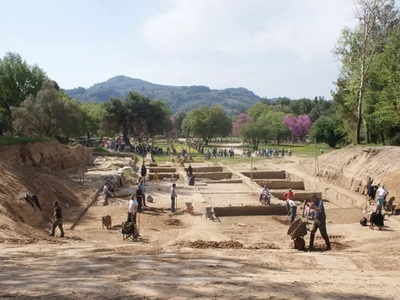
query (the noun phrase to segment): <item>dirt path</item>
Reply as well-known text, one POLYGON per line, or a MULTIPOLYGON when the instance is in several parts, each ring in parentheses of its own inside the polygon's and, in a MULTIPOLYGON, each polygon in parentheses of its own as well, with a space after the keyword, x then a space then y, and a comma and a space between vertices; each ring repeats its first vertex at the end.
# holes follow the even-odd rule
MULTIPOLYGON (((190 187, 181 179, 178 183, 178 212, 174 214, 169 213, 169 181, 162 182, 158 190, 156 185, 149 181, 146 193, 151 194, 155 201, 140 215, 141 238, 137 242, 123 241, 119 226, 126 218, 128 198, 115 199, 109 206, 92 206, 73 230, 67 230, 65 239, 54 238, 51 244, 45 241, 27 245, 8 243, 0 243, 0 299, 7 299, 336 299, 399 299, 398 290, 400 271, 398 272, 400 227, 398 216, 390 217, 386 222, 384 230, 372 230, 368 227, 361 227, 358 223, 361 214, 359 209, 344 209, 327 202, 328 230, 334 249, 329 252, 302 252, 292 249, 292 242, 286 234, 288 221, 286 217, 270 216, 238 217, 222 217, 218 223, 205 218, 204 207, 209 205, 210 199, 214 204, 223 205, 257 204, 258 186, 245 184, 213 184, 190 187), (113 226, 110 230, 102 229, 100 218, 105 215, 112 215, 113 226), (195 212, 192 216, 185 212, 185 201, 194 202, 195 212)), ((235 166, 235 170, 247 170, 249 166, 235 166)), ((66 225, 68 229, 74 219, 72 214, 66 225)), ((317 248, 324 245, 318 237, 316 243, 317 248)))

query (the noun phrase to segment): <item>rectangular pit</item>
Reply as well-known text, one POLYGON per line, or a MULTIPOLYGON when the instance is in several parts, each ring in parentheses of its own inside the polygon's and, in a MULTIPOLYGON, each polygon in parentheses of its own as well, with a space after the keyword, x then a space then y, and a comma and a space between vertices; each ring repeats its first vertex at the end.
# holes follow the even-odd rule
MULTIPOLYGON (((309 195, 314 192, 310 191, 294 191, 295 195, 295 199, 296 201, 300 201, 309 200, 309 195)), ((283 193, 287 191, 288 190, 283 190, 279 191, 271 191, 272 196, 273 196, 281 200, 284 200, 283 195, 283 193)), ((322 192, 315 192, 318 198, 322 199, 322 192)))
MULTIPOLYGON (((286 173, 283 169, 282 171, 262 171, 252 172, 253 179, 286 179, 286 173)), ((241 172, 241 174, 247 177, 251 178, 251 172, 241 172)))
POLYGON ((218 207, 214 207, 214 212, 217 217, 230 216, 250 216, 273 215, 287 215, 286 206, 282 205, 273 204, 269 206, 240 206, 218 207))
POLYGON ((174 173, 176 172, 176 168, 174 167, 150 167, 150 168, 149 172, 152 173, 174 173))
MULTIPOLYGON (((213 172, 221 172, 223 171, 223 167, 221 166, 203 167, 193 167, 192 165, 192 169, 193 173, 213 172)), ((187 169, 189 168, 185 168, 186 173, 187 171, 187 169)))
POLYGON ((228 179, 224 180, 219 180, 213 181, 215 180, 210 180, 202 181, 208 184, 239 184, 243 183, 242 180, 243 179, 228 179))
MULTIPOLYGON (((165 178, 170 179, 173 177, 175 178, 173 179, 179 179, 179 174, 177 173, 158 173, 158 178, 161 180, 165 178)), ((149 180, 154 180, 154 175, 156 174, 152 173, 149 173, 149 180)))
POLYGON ((214 180, 231 179, 232 177, 232 173, 230 172, 206 172, 202 173, 194 173, 195 178, 198 179, 207 179, 214 180))
POLYGON ((304 190, 304 183, 303 181, 299 181, 279 180, 280 179, 273 180, 257 179, 256 182, 258 184, 262 187, 266 185, 268 189, 288 189, 290 188, 298 190, 304 190))

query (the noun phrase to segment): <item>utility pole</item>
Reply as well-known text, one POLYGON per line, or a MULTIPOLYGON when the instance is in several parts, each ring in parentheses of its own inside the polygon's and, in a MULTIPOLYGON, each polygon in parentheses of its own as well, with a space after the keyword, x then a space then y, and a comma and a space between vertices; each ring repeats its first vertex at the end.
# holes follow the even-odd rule
POLYGON ((84 184, 85 168, 85 157, 84 146, 82 143, 82 181, 84 184))
POLYGON ((250 176, 251 182, 253 185, 253 154, 251 150, 251 165, 250 176))

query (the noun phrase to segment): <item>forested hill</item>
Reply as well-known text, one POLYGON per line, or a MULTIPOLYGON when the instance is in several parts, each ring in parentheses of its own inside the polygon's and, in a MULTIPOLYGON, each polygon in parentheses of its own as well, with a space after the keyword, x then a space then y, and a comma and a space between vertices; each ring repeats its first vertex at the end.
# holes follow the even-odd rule
POLYGON ((129 91, 134 91, 151 98, 165 100, 170 106, 173 112, 184 110, 188 111, 201 105, 209 105, 218 104, 222 106, 229 112, 235 113, 242 109, 246 109, 255 103, 261 100, 261 98, 245 88, 229 88, 221 90, 210 89, 208 86, 171 86, 155 84, 138 79, 135 79, 124 76, 116 76, 104 82, 95 84, 91 87, 87 89, 80 87, 64 91, 70 96, 80 101, 96 101, 101 102, 106 101, 111 97, 117 97, 123 100, 129 91))

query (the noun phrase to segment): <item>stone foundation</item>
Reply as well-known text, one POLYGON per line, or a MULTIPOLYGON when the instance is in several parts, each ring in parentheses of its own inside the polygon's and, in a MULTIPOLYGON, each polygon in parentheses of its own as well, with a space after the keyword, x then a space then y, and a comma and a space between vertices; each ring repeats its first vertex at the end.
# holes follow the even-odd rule
POLYGON ((266 185, 268 189, 290 189, 288 188, 299 190, 303 190, 305 189, 303 181, 299 181, 279 180, 272 180, 264 179, 262 180, 255 180, 262 188, 265 184, 266 185))
POLYGON ((218 207, 214 207, 214 212, 217 217, 228 216, 245 216, 268 215, 287 215, 287 211, 286 206, 280 205, 273 205, 268 206, 240 206, 218 207))
MULTIPOLYGON (((280 171, 266 171, 260 172, 262 171, 252 172, 253 179, 284 179, 286 178, 286 174, 284 170, 280 171)), ((251 178, 251 172, 241 172, 241 174, 247 177, 251 178)))

